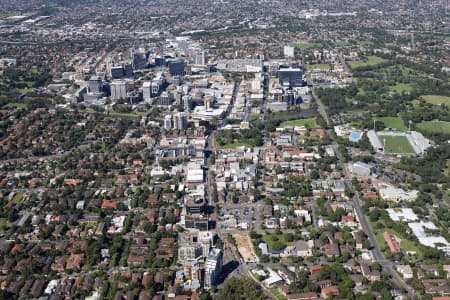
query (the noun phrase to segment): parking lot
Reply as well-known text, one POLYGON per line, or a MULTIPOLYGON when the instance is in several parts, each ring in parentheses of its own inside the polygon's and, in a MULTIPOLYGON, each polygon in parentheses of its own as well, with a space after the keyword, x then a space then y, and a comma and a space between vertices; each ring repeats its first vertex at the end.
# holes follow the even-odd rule
POLYGON ((219 222, 223 223, 224 227, 229 227, 230 222, 226 222, 226 220, 235 219, 237 225, 247 223, 250 228, 252 225, 252 219, 254 212, 254 207, 245 206, 241 205, 228 205, 219 209, 219 222))

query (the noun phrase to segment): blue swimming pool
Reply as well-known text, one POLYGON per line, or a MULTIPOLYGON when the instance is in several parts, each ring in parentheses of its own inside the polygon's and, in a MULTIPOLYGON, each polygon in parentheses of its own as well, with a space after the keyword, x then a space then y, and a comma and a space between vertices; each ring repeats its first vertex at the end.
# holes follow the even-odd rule
POLYGON ((363 133, 361 132, 352 132, 349 137, 349 140, 352 142, 358 142, 360 138, 361 138, 363 133))

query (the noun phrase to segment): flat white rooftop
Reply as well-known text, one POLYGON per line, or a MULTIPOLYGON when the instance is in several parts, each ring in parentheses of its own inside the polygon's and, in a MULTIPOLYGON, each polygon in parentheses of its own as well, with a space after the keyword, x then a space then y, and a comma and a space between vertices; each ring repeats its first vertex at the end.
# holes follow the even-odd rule
POLYGON ((411 208, 390 208, 386 210, 393 221, 414 221, 418 220, 418 218, 411 208))

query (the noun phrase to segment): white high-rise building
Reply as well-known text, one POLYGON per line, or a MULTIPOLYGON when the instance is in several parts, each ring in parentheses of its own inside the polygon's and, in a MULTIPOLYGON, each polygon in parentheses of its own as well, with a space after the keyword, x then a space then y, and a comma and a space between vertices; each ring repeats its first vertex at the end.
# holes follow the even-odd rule
POLYGON ((173 101, 174 97, 172 92, 170 92, 164 91, 160 96, 160 105, 171 105, 173 101))
POLYGON ((111 94, 111 99, 114 100, 122 99, 126 98, 127 94, 127 87, 128 85, 126 81, 120 80, 115 81, 111 82, 110 86, 111 94))
POLYGON ((207 288, 207 289, 216 284, 219 277, 222 271, 223 262, 223 258, 222 251, 219 249, 215 248, 211 248, 206 261, 205 266, 204 287, 207 288))
POLYGON ((189 112, 190 110, 191 96, 187 95, 183 95, 182 98, 182 102, 184 110, 185 111, 189 112))
POLYGON ((180 130, 186 129, 187 125, 187 117, 185 113, 181 112, 174 114, 173 126, 175 129, 179 129, 180 130))
POLYGON ((166 115, 164 121, 164 129, 171 129, 172 127, 172 117, 170 115, 166 115))
POLYGON ((151 101, 152 90, 151 89, 151 82, 147 81, 143 83, 143 100, 147 102, 151 101))
POLYGON ((287 58, 294 58, 295 56, 295 48, 291 46, 286 45, 285 47, 284 45, 284 56, 287 58))
POLYGON ((195 64, 198 65, 205 65, 206 63, 206 55, 204 50, 199 50, 201 51, 196 52, 195 57, 195 64))

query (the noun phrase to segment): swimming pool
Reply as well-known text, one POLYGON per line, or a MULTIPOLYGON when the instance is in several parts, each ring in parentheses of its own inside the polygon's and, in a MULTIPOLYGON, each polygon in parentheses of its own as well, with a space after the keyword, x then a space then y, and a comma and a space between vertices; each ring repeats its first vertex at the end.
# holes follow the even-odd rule
POLYGON ((357 142, 359 141, 363 134, 362 132, 352 132, 349 137, 349 140, 352 142, 357 142))

